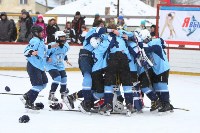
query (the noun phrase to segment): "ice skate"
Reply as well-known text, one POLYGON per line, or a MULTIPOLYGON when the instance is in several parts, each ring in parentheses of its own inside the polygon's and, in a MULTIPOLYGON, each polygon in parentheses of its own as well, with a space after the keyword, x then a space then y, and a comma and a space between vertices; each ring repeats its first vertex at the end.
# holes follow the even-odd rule
POLYGON ((110 114, 112 110, 112 105, 108 103, 105 105, 101 108, 100 107, 99 113, 102 115, 110 116, 110 114))
POLYGON ((58 100, 55 96, 55 93, 54 92, 50 92, 49 95, 48 99, 49 103, 50 104, 58 102, 58 100))
POLYGON ((159 99, 155 101, 152 101, 151 104, 151 109, 150 110, 151 112, 157 110, 160 106, 161 108, 161 103, 159 99))
POLYGON ((91 102, 86 102, 83 100, 78 107, 81 112, 85 114, 91 115, 91 102))
POLYGON ((74 99, 73 95, 67 95, 67 93, 62 93, 61 96, 62 99, 64 103, 65 103, 69 110, 70 110, 74 109, 74 105, 75 97, 74 99))

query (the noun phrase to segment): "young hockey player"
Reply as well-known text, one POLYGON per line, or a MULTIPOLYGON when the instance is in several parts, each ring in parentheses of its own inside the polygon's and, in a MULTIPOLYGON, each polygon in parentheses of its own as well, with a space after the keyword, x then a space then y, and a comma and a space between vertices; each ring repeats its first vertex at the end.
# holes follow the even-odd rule
POLYGON ((139 76, 140 86, 141 91, 151 100, 151 107, 150 111, 153 111, 159 108, 160 106, 161 105, 158 97, 154 91, 152 87, 152 79, 153 79, 152 75, 152 71, 151 67, 153 66, 152 63, 148 63, 148 58, 145 54, 143 49, 143 53, 142 54, 142 50, 147 44, 150 40, 150 36, 149 31, 145 30, 142 30, 139 35, 138 38, 138 45, 139 45, 141 49, 140 50, 140 54, 141 52, 139 59, 140 57, 137 70, 139 76))
POLYGON ((44 66, 46 61, 46 55, 45 57, 46 49, 43 39, 43 31, 42 27, 38 26, 33 26, 31 29, 31 33, 32 33, 34 37, 30 40, 29 44, 25 49, 24 54, 27 58, 27 71, 31 81, 32 87, 27 93, 25 93, 21 99, 25 104, 25 108, 31 109, 34 110, 38 110, 38 108, 34 106, 34 102, 36 99, 40 91, 41 91, 45 88, 48 81, 46 74, 44 70, 44 66))
MULTIPOLYGON (((129 65, 130 53, 129 55, 128 47, 126 43, 122 37, 123 33, 127 33, 125 32, 127 31, 119 30, 120 35, 118 36, 112 33, 110 33, 108 38, 110 42, 110 51, 107 69, 106 68, 105 78, 104 97, 104 104, 105 104, 102 108, 101 106, 100 113, 103 114, 110 115, 110 111, 112 110, 113 106, 112 102, 113 98, 113 87, 116 83, 116 78, 118 74, 124 90, 124 94, 127 110, 127 115, 130 116, 130 114, 133 110, 133 95, 132 86, 131 75, 129 65)), ((117 27, 115 25, 111 25, 110 29, 116 29, 117 27)))
POLYGON ((55 32, 55 38, 56 42, 53 42, 48 45, 47 58, 46 69, 52 77, 53 81, 51 85, 51 89, 49 93, 49 98, 47 99, 51 102, 56 102, 59 100, 55 97, 55 93, 57 89, 59 84, 60 84, 60 88, 61 98, 70 110, 71 108, 71 106, 70 106, 67 98, 66 97, 69 92, 69 91, 67 88, 67 76, 65 70, 65 66, 64 61, 67 61, 67 53, 69 49, 69 45, 66 41, 66 36, 64 32, 62 31, 59 31, 55 32), (53 45, 54 45, 56 44, 59 46, 52 48, 50 47, 53 45))
MULTIPOLYGON (((79 67, 82 73, 83 77, 82 89, 82 93, 84 98, 84 101, 80 103, 79 109, 84 113, 89 113, 90 115, 91 107, 93 106, 91 89, 92 85, 92 80, 91 75, 93 63, 92 52, 94 49, 94 48, 90 43, 90 39, 93 37, 99 37, 103 34, 107 32, 108 30, 109 29, 104 28, 104 24, 103 21, 99 20, 101 21, 97 21, 95 24, 96 27, 91 28, 88 32, 83 43, 83 49, 80 50, 79 57, 79 67), (98 26, 100 28, 97 30, 98 26)), ((109 30, 110 32, 115 32, 115 30, 109 30)))
POLYGON ((168 85, 169 70, 170 68, 166 53, 165 53, 164 49, 165 47, 163 39, 159 38, 156 38, 154 33, 151 33, 152 39, 153 40, 148 43, 148 48, 147 46, 146 51, 150 53, 150 57, 153 58, 154 64, 152 68, 153 72, 152 71, 153 79, 153 87, 160 100, 162 105, 158 112, 164 112, 173 110, 173 108, 171 104, 170 103, 170 99, 168 85))

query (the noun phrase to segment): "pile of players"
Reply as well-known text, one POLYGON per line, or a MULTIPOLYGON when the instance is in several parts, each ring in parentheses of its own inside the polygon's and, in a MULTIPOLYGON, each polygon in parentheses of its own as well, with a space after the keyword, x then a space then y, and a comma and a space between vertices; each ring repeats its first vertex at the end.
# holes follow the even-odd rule
POLYGON ((141 112, 143 105, 141 97, 141 92, 145 94, 151 101, 151 107, 150 111, 158 110, 158 112, 162 112, 171 111, 173 108, 169 100, 168 80, 169 72, 169 65, 166 54, 164 50, 165 47, 164 42, 161 38, 156 38, 154 33, 150 33, 145 29, 140 31, 140 33, 136 32, 129 32, 122 30, 117 30, 116 25, 112 24, 105 28, 103 21, 99 20, 95 24, 88 32, 83 43, 83 48, 80 50, 78 63, 83 76, 82 89, 78 92, 68 95, 66 72, 65 73, 64 61, 67 61, 67 56, 66 54, 69 49, 69 45, 66 41, 66 37, 61 30, 55 34, 56 41, 48 45, 48 49, 46 48, 42 39, 41 40, 42 29, 39 27, 33 27, 32 32, 34 36, 25 50, 25 54, 28 60, 27 69, 33 87, 22 97, 22 101, 24 101, 26 108, 33 109, 38 109, 33 105, 40 91, 45 88, 48 81, 45 73, 44 68, 49 72, 53 80, 49 96, 50 101, 55 102, 59 100, 54 95, 60 83, 61 88, 60 91, 62 99, 69 109, 74 109, 74 101, 78 98, 83 98, 83 100, 79 106, 79 110, 84 113, 91 114, 92 110, 97 107, 93 102, 100 100, 98 108, 98 113, 109 115, 111 111, 115 111, 119 112, 125 109, 125 113, 129 116, 136 111, 141 112), (122 93, 119 89, 122 85, 124 98, 122 97, 122 93), (123 103, 125 99, 125 108, 123 103))

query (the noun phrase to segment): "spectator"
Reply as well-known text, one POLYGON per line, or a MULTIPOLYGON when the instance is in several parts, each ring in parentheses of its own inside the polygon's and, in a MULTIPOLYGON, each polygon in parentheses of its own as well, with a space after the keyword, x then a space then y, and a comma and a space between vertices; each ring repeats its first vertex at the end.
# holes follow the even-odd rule
POLYGON ((10 41, 13 28, 12 27, 12 23, 8 20, 7 15, 5 12, 2 12, 0 18, 1 18, 0 23, 0 41, 5 42, 9 42, 10 41))
POLYGON ((107 27, 114 24, 115 26, 115 20, 112 16, 112 18, 109 18, 109 20, 107 24, 107 27))
POLYGON ((95 22, 102 19, 98 13, 96 14, 95 15, 94 21, 93 24, 93 28, 95 23, 95 22))
POLYGON ((77 11, 73 20, 72 21, 72 27, 75 31, 76 34, 75 43, 78 43, 79 34, 80 36, 82 32, 81 31, 81 26, 84 25, 85 25, 85 19, 84 21, 85 17, 81 17, 81 15, 79 11, 77 11))
POLYGON ((70 22, 67 22, 65 28, 64 32, 66 33, 66 39, 69 44, 74 43, 76 38, 76 34, 74 28, 73 30, 70 22))
POLYGON ((17 30, 16 25, 13 19, 10 19, 12 26, 13 29, 12 32, 11 36, 10 41, 11 42, 15 41, 17 38, 17 30))
POLYGON ((146 25, 145 27, 146 23, 146 20, 142 20, 139 27, 138 27, 134 30, 139 34, 141 31, 142 30, 146 29, 146 25))
POLYGON ((127 25, 125 23, 123 16, 119 16, 117 22, 117 29, 120 30, 126 30, 127 32, 127 25))
POLYGON ((22 12, 22 16, 21 21, 19 33, 20 31, 20 33, 17 41, 20 42, 28 42, 32 37, 31 33, 31 29, 32 25, 33 25, 32 20, 28 12, 22 12))
POLYGON ((37 20, 35 24, 33 25, 37 25, 42 27, 43 29, 43 38, 45 41, 46 35, 47 37, 46 30, 46 24, 45 24, 43 19, 43 15, 39 14, 37 18, 37 20))
POLYGON ((82 30, 82 34, 80 35, 79 39, 81 42, 82 45, 83 43, 83 42, 85 39, 85 37, 88 31, 87 30, 86 26, 84 25, 82 25, 81 30, 82 30))
MULTIPOLYGON (((33 16, 32 18, 33 24, 35 24, 37 20, 37 16, 33 16)), ((35 14, 38 15, 41 13, 37 11, 35 14)))
POLYGON ((54 37, 55 32, 60 30, 60 29, 57 24, 55 19, 53 18, 48 21, 48 25, 46 29, 47 35, 47 43, 55 42, 55 35, 54 37))

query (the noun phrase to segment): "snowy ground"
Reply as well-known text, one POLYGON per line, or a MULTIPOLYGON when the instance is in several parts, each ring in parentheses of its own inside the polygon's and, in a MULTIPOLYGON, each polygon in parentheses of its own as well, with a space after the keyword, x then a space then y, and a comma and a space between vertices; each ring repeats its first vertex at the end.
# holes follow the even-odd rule
MULTIPOLYGON (((48 111, 49 109, 47 100, 50 84, 48 84, 47 88, 42 91, 40 95, 44 95, 46 97, 38 98, 37 101, 42 101, 45 105, 45 109, 38 114, 30 114, 25 113, 24 107, 20 100, 19 101, 19 96, 0 95, 0 133, 91 133, 127 133, 131 132, 148 133, 199 133, 200 131, 199 125, 200 115, 199 97, 200 91, 200 77, 196 77, 175 75, 170 75, 169 84, 170 91, 171 95, 171 100, 172 104, 176 107, 180 107, 190 109, 188 112, 180 110, 175 110, 175 112, 163 115, 159 115, 156 113, 151 113, 145 108, 143 114, 135 114, 131 117, 126 117, 122 115, 103 116, 96 114, 90 116, 77 112, 52 112, 48 111), (28 123, 22 124, 18 122, 19 117, 26 114, 30 116, 30 122, 28 123)), ((8 85, 11 89, 11 92, 16 93, 25 93, 31 86, 28 78, 18 78, 14 77, 2 76, 4 74, 16 76, 27 77, 26 72, 6 71, 0 71, 0 92, 5 92, 4 88, 8 85)), ((82 76, 80 72, 68 72, 68 87, 71 93, 77 91, 81 88, 81 84, 82 76)), ((150 106, 150 101, 145 98, 145 102, 146 106, 150 106)), ((50 83, 51 81, 50 77, 49 79, 50 83)), ((59 98, 59 93, 57 93, 57 94, 59 98)))

